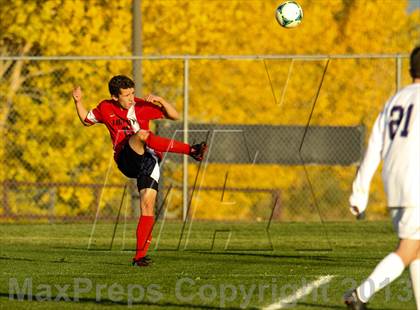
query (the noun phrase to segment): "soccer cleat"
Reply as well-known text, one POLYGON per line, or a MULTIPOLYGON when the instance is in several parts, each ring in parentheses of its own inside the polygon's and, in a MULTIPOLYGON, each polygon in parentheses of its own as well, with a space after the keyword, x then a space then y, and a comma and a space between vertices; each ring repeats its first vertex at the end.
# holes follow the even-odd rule
POLYGON ((344 301, 348 308, 348 309, 357 310, 366 310, 368 309, 365 303, 360 300, 355 289, 344 296, 344 301))
POLYGON ((204 155, 207 150, 207 144, 204 142, 199 143, 201 144, 196 144, 191 146, 190 152, 189 155, 197 161, 202 161, 204 157, 204 155))
POLYGON ((139 259, 133 259, 132 264, 134 266, 142 267, 146 267, 152 264, 152 261, 150 257, 146 256, 139 259))

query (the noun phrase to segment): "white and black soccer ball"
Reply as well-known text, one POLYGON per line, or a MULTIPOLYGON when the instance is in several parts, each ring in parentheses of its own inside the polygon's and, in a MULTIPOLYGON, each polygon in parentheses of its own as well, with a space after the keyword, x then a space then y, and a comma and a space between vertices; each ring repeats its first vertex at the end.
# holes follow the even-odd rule
POLYGON ((303 11, 301 7, 297 2, 293 1, 286 1, 281 4, 276 10, 275 14, 278 22, 282 27, 288 28, 292 28, 297 26, 302 22, 303 16, 303 11))

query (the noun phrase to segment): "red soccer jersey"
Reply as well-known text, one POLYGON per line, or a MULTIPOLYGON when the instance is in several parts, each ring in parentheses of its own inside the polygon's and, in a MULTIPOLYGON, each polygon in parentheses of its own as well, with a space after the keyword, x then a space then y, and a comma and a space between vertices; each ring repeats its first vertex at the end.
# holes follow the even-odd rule
POLYGON ((90 124, 103 123, 107 128, 110 134, 114 149, 114 158, 117 158, 120 151, 123 145, 131 135, 141 130, 149 130, 149 120, 164 118, 164 114, 162 109, 154 104, 139 98, 135 98, 135 104, 128 109, 121 108, 115 100, 104 100, 99 103, 97 107, 89 111, 84 121, 90 124))

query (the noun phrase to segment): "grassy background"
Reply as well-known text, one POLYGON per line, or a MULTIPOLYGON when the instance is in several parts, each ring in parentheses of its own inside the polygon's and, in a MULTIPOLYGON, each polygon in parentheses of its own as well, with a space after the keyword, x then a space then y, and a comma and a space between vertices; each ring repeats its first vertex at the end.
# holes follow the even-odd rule
MULTIPOLYGON (((295 292, 297 288, 322 276, 333 275, 332 281, 322 289, 318 289, 318 296, 311 294, 298 301, 293 309, 343 309, 342 296, 344 292, 367 276, 381 259, 394 248, 397 240, 389 222, 357 222, 327 223, 325 227, 318 223, 274 223, 267 232, 264 224, 215 223, 201 222, 188 226, 181 243, 179 243, 182 223, 167 223, 163 226, 157 225, 154 229, 154 240, 149 253, 155 263, 150 267, 144 268, 132 267, 130 263, 133 255, 135 223, 119 224, 112 250, 108 250, 113 230, 113 224, 98 223, 92 237, 92 250, 87 250, 92 224, 0 224, 0 308, 29 308, 40 309, 73 308, 125 307, 130 303, 132 308, 150 309, 189 308, 193 309, 242 308, 261 308, 295 292), (22 288, 25 278, 32 278, 32 298, 26 294, 22 300, 9 299, 9 281, 14 278, 22 288), (71 301, 37 301, 36 293, 45 295, 45 285, 50 285, 53 298, 60 297, 60 290, 55 287, 68 285, 67 293, 71 301), (80 294, 79 301, 74 301, 73 288, 78 277, 92 282, 93 289, 89 292, 80 294), (139 290, 134 290, 132 295, 127 292, 131 284, 146 288, 144 299, 140 296, 139 290), (111 287, 114 283, 124 291, 113 295, 111 287), (98 295, 94 289, 99 285, 107 286, 98 295), (232 285, 237 291, 237 296, 230 298, 232 285), (182 288, 176 296, 177 283, 182 288), (214 239, 214 230, 221 230, 214 239), (185 242, 187 235, 190 242, 185 242)), ((407 271, 389 287, 376 294, 370 303, 371 309, 415 309, 414 299, 405 297, 410 294, 409 275, 407 271)))

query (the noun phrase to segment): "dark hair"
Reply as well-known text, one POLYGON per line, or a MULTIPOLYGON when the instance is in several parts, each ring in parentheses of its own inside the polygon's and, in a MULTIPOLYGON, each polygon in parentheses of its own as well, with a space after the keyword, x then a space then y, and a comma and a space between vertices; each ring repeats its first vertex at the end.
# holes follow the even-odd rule
POLYGON ((418 46, 414 48, 410 56, 410 74, 413 79, 416 78, 420 78, 420 46, 418 46))
POLYGON ((120 89, 123 89, 134 88, 135 84, 134 83, 129 77, 122 75, 119 75, 112 77, 108 84, 108 86, 110 94, 116 97, 120 94, 120 89))

